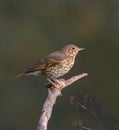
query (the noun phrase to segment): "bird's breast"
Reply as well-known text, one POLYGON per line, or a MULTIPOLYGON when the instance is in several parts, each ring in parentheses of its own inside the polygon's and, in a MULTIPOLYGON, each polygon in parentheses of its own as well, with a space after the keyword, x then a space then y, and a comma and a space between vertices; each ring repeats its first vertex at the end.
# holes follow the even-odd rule
POLYGON ((72 58, 67 58, 65 59, 61 62, 62 63, 52 65, 49 67, 47 68, 49 69, 47 69, 43 72, 46 77, 51 79, 55 79, 64 75, 69 72, 69 71, 72 67, 74 63, 74 59, 72 58))

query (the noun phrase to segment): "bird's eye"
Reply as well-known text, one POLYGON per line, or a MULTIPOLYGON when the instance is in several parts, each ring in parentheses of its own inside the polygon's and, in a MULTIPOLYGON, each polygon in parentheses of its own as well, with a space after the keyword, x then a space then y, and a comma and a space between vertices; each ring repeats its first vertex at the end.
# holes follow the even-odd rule
POLYGON ((72 47, 72 51, 73 50, 76 48, 72 47))

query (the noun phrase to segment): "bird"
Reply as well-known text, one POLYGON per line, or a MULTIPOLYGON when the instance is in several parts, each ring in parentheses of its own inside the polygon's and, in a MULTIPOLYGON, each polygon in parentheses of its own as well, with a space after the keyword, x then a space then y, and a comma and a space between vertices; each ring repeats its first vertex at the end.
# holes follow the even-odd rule
POLYGON ((77 46, 73 44, 68 44, 64 46, 64 47, 57 51, 49 54, 49 55, 45 57, 40 59, 41 60, 32 66, 28 68, 22 73, 21 73, 13 78, 14 79, 16 79, 23 76, 27 76, 32 75, 37 76, 41 74, 42 75, 54 86, 57 88, 59 88, 54 84, 54 81, 58 80, 56 79, 60 77, 61 77, 69 72, 73 66, 75 62, 75 59, 79 51, 86 49, 84 48, 80 48, 77 46))

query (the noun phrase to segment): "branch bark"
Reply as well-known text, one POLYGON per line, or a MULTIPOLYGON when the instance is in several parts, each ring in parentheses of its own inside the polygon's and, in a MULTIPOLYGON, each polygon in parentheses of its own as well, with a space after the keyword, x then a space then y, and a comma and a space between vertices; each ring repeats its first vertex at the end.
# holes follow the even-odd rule
POLYGON ((61 95, 61 93, 62 89, 68 86, 75 82, 76 81, 88 75, 87 73, 84 73, 76 76, 74 76, 67 80, 62 79, 58 79, 56 83, 58 84, 55 84, 59 87, 57 88, 62 88, 60 89, 58 89, 54 87, 50 84, 49 84, 45 87, 48 87, 48 95, 46 100, 43 106, 40 118, 39 119, 37 127, 37 130, 47 130, 47 128, 48 122, 51 116, 53 108, 54 103, 55 104, 57 97, 61 95))

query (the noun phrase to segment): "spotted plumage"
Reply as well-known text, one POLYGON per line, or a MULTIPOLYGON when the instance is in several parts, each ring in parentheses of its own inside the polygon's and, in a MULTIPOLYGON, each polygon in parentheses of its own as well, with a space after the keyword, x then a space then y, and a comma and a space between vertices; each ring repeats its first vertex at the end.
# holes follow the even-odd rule
POLYGON ((27 69, 21 74, 15 77, 16 78, 23 76, 33 75, 37 75, 41 74, 48 79, 48 81, 54 80, 64 75, 69 72, 72 67, 73 67, 75 60, 75 58, 79 51, 84 49, 85 48, 80 48, 73 44, 69 44, 65 46, 60 50, 55 52, 54 52, 43 58, 36 64, 27 69))

